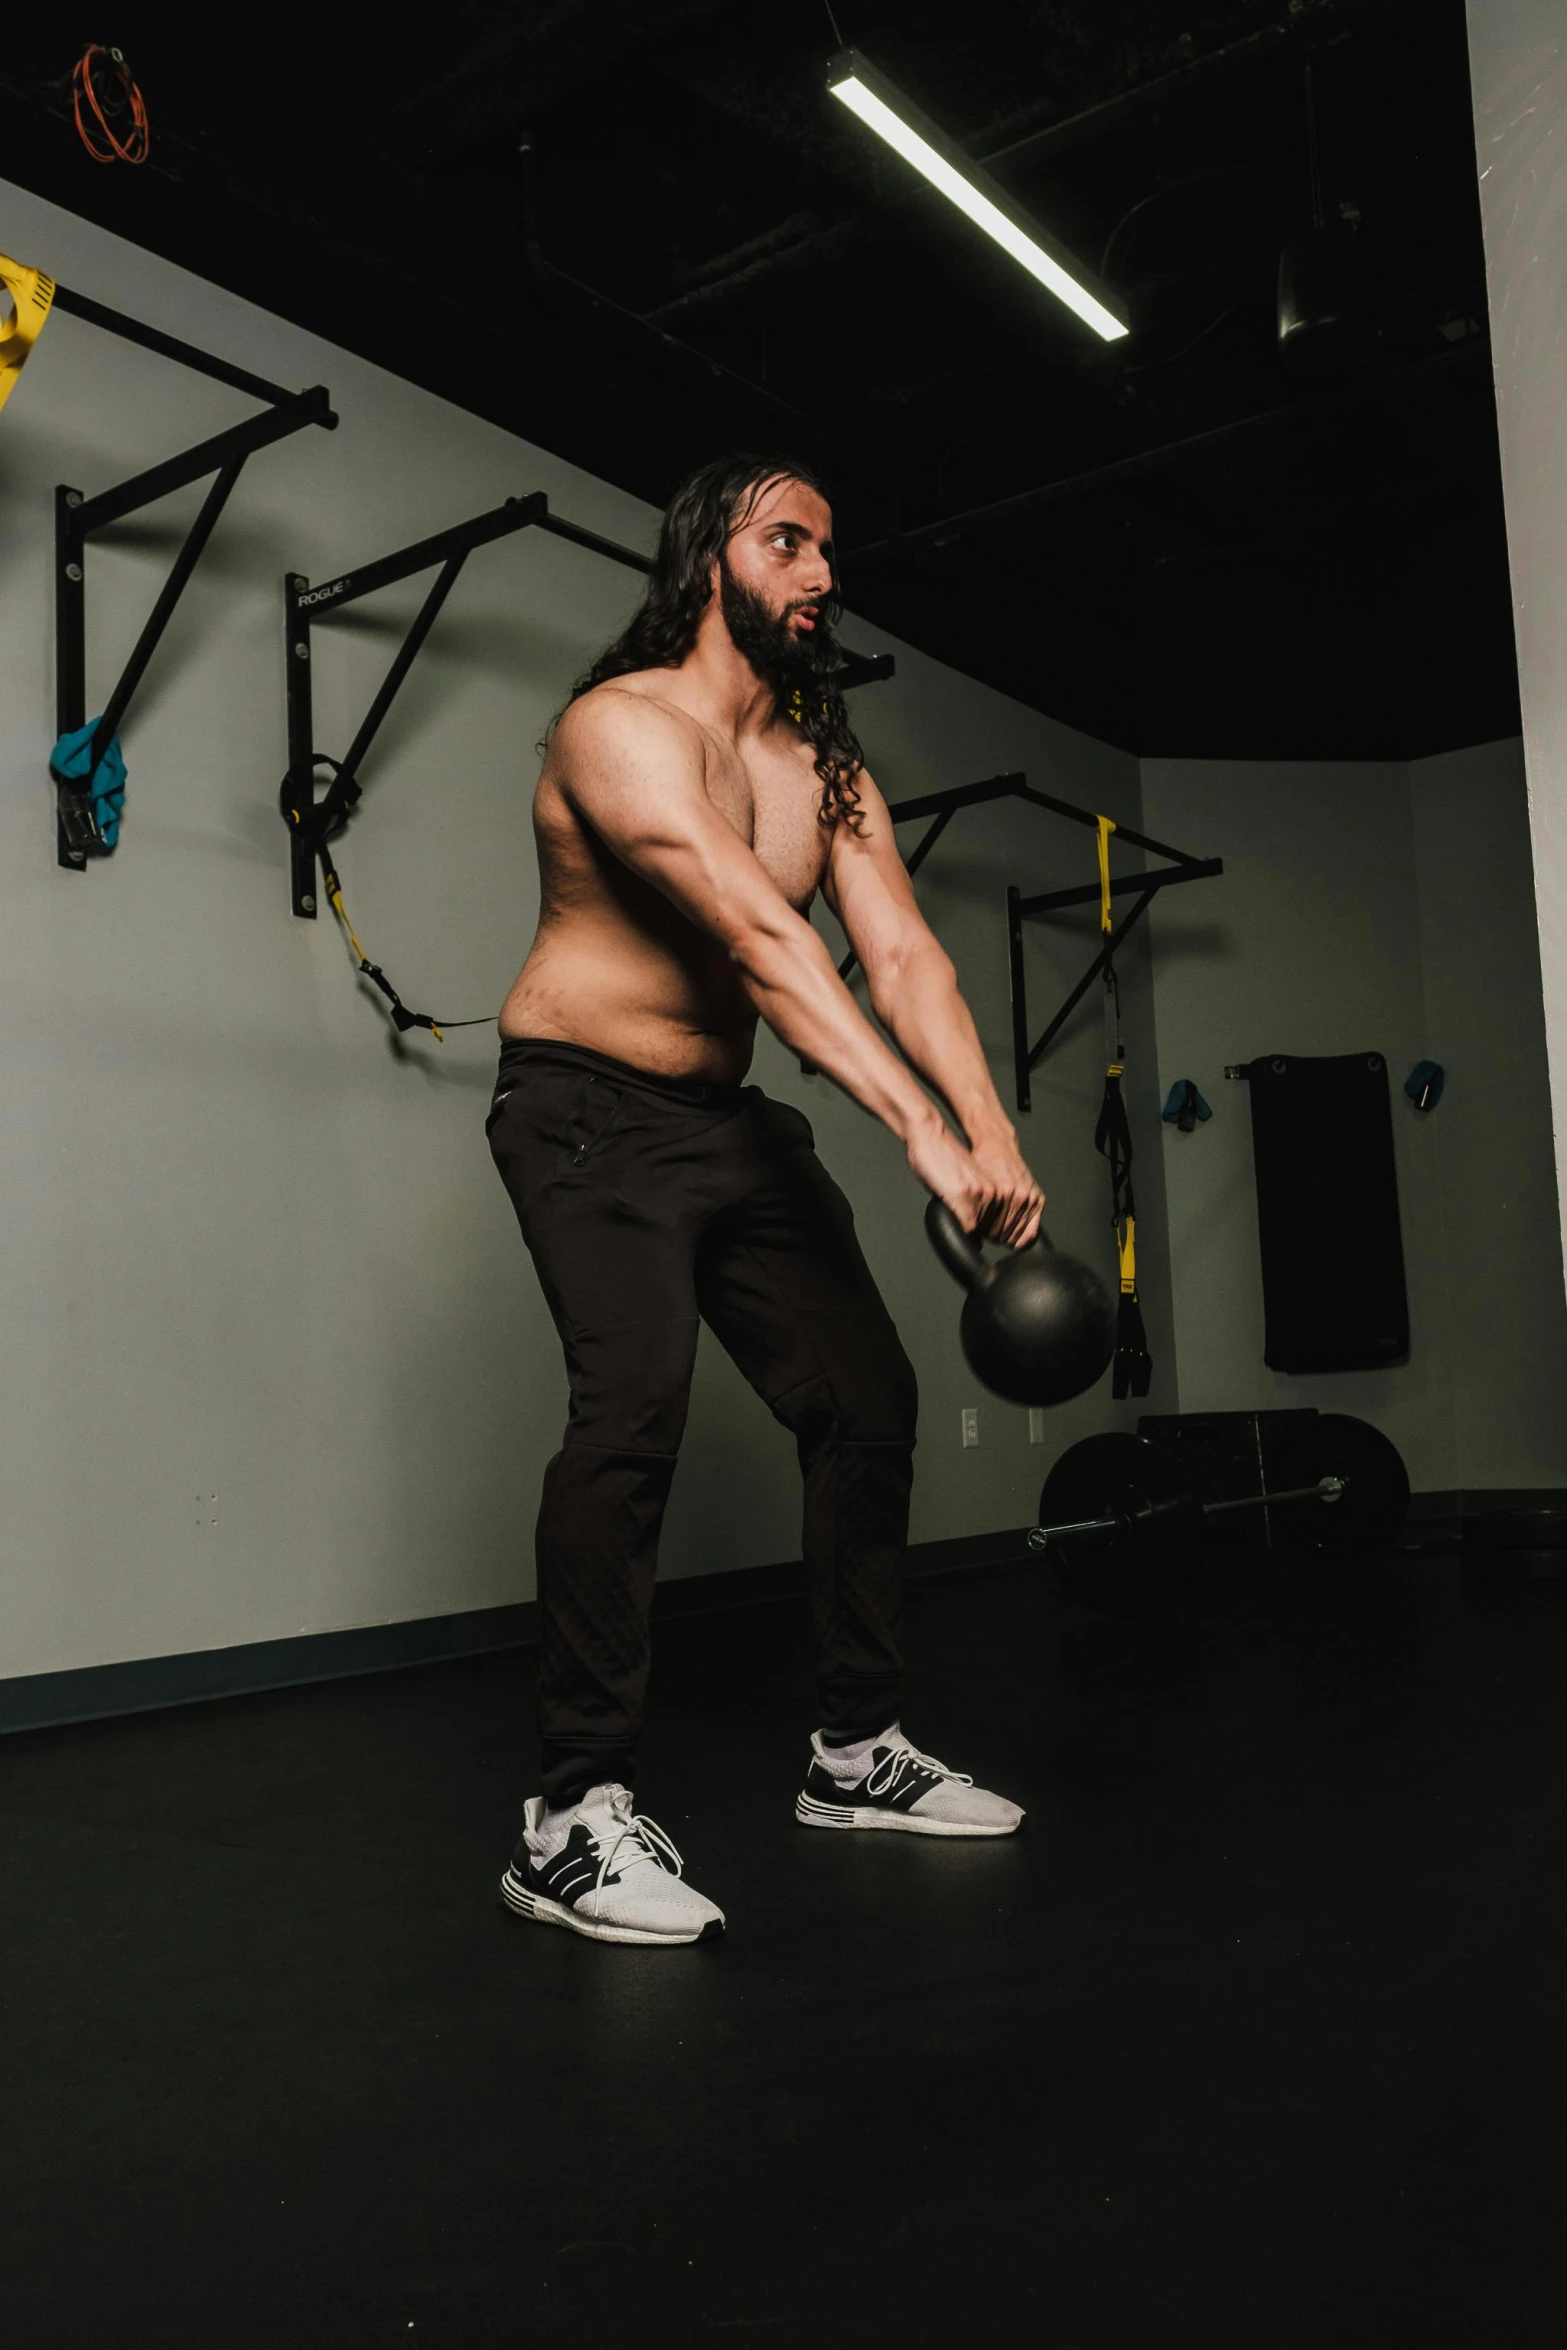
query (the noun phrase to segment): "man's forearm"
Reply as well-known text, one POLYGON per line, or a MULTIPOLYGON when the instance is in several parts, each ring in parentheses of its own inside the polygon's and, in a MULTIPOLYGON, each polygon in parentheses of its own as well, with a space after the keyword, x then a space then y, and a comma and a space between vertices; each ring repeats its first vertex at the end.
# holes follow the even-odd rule
POLYGON ((826 946, 808 922, 799 917, 791 926, 756 931, 731 945, 731 954, 760 1016, 786 1046, 821 1069, 905 1142, 921 1128, 944 1127, 942 1114, 862 1012, 838 973, 826 946))
POLYGON ((972 1147, 1000 1138, 1015 1139, 1015 1130, 996 1092, 973 1018, 960 992, 951 961, 939 947, 903 957, 896 970, 871 983, 872 1004, 909 1063, 923 1075, 946 1102, 972 1147))

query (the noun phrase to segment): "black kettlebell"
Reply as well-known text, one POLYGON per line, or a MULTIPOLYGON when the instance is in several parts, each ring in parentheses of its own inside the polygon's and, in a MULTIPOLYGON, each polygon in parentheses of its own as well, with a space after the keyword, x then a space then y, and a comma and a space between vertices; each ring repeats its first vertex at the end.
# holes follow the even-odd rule
POLYGON ((960 1340, 969 1365, 987 1387, 1010 1402, 1036 1407, 1061 1403, 1087 1391, 1104 1375, 1116 1351, 1116 1310, 1104 1284, 1089 1266, 1051 1247, 1043 1231, 1032 1245, 993 1262, 985 1259, 979 1239, 967 1233, 955 1213, 939 1198, 931 1197, 925 1215, 926 1230, 939 1258, 968 1292, 961 1314, 960 1340))

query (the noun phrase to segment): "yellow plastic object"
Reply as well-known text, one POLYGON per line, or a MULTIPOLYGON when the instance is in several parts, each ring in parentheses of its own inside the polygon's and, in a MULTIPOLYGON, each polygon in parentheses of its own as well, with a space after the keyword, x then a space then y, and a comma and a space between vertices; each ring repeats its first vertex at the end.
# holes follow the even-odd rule
POLYGON ((1121 1294, 1136 1297, 1135 1218, 1128 1215, 1118 1236, 1118 1248, 1121 1294))
POLYGON ((44 272, 0 255, 0 279, 9 293, 15 308, 15 320, 0 332, 0 407, 2 409, 51 312, 56 283, 44 272))

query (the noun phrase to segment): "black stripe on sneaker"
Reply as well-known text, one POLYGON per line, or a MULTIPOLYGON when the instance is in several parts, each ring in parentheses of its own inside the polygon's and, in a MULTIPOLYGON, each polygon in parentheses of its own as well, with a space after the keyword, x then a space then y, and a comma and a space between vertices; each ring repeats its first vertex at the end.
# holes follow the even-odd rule
MULTIPOLYGON (((600 1865, 594 1838, 581 1820, 574 1822, 562 1847, 542 1863, 529 1857, 525 1879, 534 1891, 567 1907, 578 1908, 583 1899, 598 1889, 600 1865)), ((617 1883, 626 1869, 648 1858, 648 1849, 640 1838, 627 1839, 615 1864, 604 1874, 604 1887, 617 1883)))
POLYGON ((897 1755, 907 1754, 907 1760, 893 1762, 885 1777, 888 1782, 873 1790, 868 1783, 872 1774, 882 1770, 895 1750, 880 1747, 871 1755, 864 1774, 858 1781, 846 1782, 813 1757, 803 1793, 824 1806, 850 1806, 861 1809, 909 1811, 927 1793, 945 1783, 945 1775, 918 1759, 909 1750, 896 1750, 897 1755))
POLYGON ((579 1899, 596 1884, 598 1872, 590 1833, 580 1820, 573 1824, 565 1843, 544 1862, 531 1861, 527 1873, 531 1888, 564 1906, 575 1907, 579 1899))

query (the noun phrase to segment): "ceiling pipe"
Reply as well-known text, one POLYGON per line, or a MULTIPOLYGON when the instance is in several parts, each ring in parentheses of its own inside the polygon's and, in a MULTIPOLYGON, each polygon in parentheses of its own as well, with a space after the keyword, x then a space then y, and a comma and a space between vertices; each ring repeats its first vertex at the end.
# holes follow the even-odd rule
POLYGON ((806 455, 825 450, 860 467, 871 463, 866 452, 845 438, 841 430, 801 410, 556 267, 544 254, 539 236, 534 142, 530 133, 522 133, 517 148, 524 267, 530 283, 545 303, 679 386, 744 417, 750 430, 775 434, 806 455))
MULTIPOLYGON (((516 135, 519 107, 525 104, 532 119, 641 59, 663 42, 687 34, 724 10, 727 0, 600 0, 591 11, 572 5, 503 9, 464 9, 461 14, 485 27, 443 72, 421 76, 407 98, 389 100, 387 120, 416 130, 423 149, 433 140, 435 154, 445 165, 502 134, 516 135), (460 117, 461 130, 440 130, 460 117)), ((424 55, 434 65, 441 45, 431 42, 424 55)))
POLYGON ((1466 365, 1490 344, 1485 336, 1477 336, 1428 357, 1397 368, 1372 372, 1306 406, 1288 402, 1039 486, 850 551, 844 556, 845 573, 943 549, 962 539, 1008 525, 1070 499, 1115 486, 1192 457, 1269 437, 1364 404, 1371 392, 1394 398, 1466 365))
POLYGON ((1340 0, 1302 0, 1286 22, 1270 26, 1132 87, 1055 124, 1045 126, 977 157, 990 169, 1003 162, 1035 161, 1067 150, 1112 129, 1171 98, 1182 98, 1237 76, 1301 46, 1317 46, 1346 32, 1340 0))

